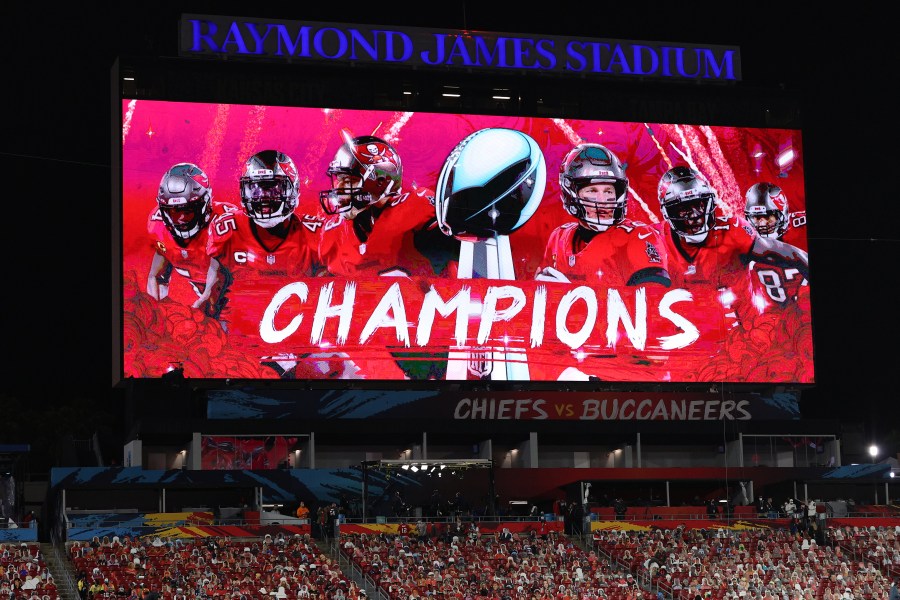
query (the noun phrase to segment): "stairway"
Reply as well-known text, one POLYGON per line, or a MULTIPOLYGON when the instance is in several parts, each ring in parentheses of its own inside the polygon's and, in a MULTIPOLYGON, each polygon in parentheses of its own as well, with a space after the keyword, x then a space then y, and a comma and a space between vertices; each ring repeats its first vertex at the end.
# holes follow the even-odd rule
POLYGON ((58 595, 61 600, 80 600, 76 585, 76 576, 73 565, 66 554, 64 546, 57 547, 50 543, 41 543, 40 546, 42 556, 57 587, 58 595))
POLYGON ((332 540, 332 542, 325 544, 321 544, 320 547, 335 563, 339 565, 344 574, 354 581, 361 590, 366 590, 369 599, 373 600, 386 598, 385 594, 374 582, 371 578, 367 578, 358 566, 353 564, 341 551, 339 545, 339 540, 332 540))

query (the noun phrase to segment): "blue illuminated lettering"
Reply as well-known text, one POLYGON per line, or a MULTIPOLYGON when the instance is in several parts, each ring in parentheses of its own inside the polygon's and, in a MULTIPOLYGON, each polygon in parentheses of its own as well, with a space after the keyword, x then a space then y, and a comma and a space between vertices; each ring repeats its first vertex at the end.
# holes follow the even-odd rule
POLYGON ((529 59, 532 50, 533 40, 518 38, 512 38, 513 50, 512 56, 513 56, 515 62, 511 65, 503 65, 506 66, 512 66, 516 68, 536 68, 536 65, 532 64, 525 65, 525 60, 529 59))
POLYGON ((449 65, 454 63, 454 58, 460 57, 463 64, 467 66, 474 66, 475 64, 469 55, 468 50, 465 44, 465 40, 461 35, 455 39, 449 54, 447 56, 445 63, 449 65))
POLYGON ((722 64, 717 63, 715 55, 710 49, 703 49, 704 62, 706 66, 706 78, 722 78, 724 73, 724 79, 735 79, 733 67, 733 51, 726 51, 722 58, 722 64))
POLYGON ((740 80, 740 49, 718 46, 686 46, 598 39, 579 39, 556 37, 520 36, 458 31, 403 31, 336 24, 287 22, 235 21, 224 18, 201 17, 182 20, 179 51, 184 53, 214 55, 240 55, 274 59, 297 57, 322 61, 339 60, 372 63, 404 63, 414 66, 478 67, 492 69, 532 69, 576 73, 589 73, 627 77, 648 77, 693 80, 740 80))
POLYGON ((609 70, 614 70, 618 65, 618 72, 626 74, 632 74, 632 72, 624 52, 620 45, 616 44, 612 49, 612 54, 609 65, 609 70))
POLYGON ((547 63, 541 62, 538 63, 538 68, 549 70, 554 69, 557 64, 557 58, 554 52, 554 43, 552 40, 542 39, 536 43, 536 50, 539 55, 547 60, 547 63))
MULTIPOLYGON (((696 65, 696 69, 694 73, 690 73, 686 72, 685 61, 685 48, 676 48, 674 57, 676 70, 680 76, 684 77, 695 78, 700 74, 700 68, 699 61, 696 65)), ((695 50, 695 54, 699 59, 698 52, 695 50)))
POLYGON ((441 64, 444 60, 445 52, 445 43, 447 36, 444 34, 434 34, 434 36, 436 43, 435 51, 433 55, 427 51, 421 51, 420 56, 421 60, 426 64, 431 65, 441 64))
POLYGON ((233 46, 237 49, 233 51, 239 54, 250 54, 244 41, 238 23, 232 22, 229 27, 226 35, 221 45, 221 50, 226 52, 229 46, 233 46))
POLYGON ((567 59, 565 65, 565 70, 578 71, 583 71, 587 65, 587 61, 586 57, 580 54, 580 50, 584 48, 585 44, 579 42, 571 41, 566 46, 566 53, 567 59))
POLYGON ((206 44, 209 50, 213 52, 219 52, 220 50, 213 36, 216 34, 218 28, 216 24, 210 21, 190 20, 192 31, 192 43, 190 50, 196 52, 202 51, 202 45, 206 44), (206 25, 208 29, 208 33, 202 33, 202 25, 206 25))
POLYGON ((316 53, 323 58, 335 59, 343 56, 347 53, 348 41, 344 32, 335 28, 324 28, 316 32, 313 41, 313 46, 316 53), (328 32, 335 33, 338 44, 338 49, 333 55, 329 55, 326 50, 323 43, 323 39, 328 32))
POLYGON ((672 73, 670 68, 671 60, 671 52, 673 48, 666 46, 660 48, 662 53, 661 66, 661 75, 667 77, 671 77, 672 73))
POLYGON ((363 33, 356 29, 350 29, 350 34, 351 50, 349 58, 356 61, 359 58, 357 54, 357 44, 374 60, 378 60, 379 54, 377 47, 377 43, 373 44, 368 41, 364 36, 363 33))
POLYGON ((401 32, 386 30, 385 31, 375 30, 375 35, 382 34, 384 38, 384 45, 385 49, 384 60, 388 62, 405 62, 411 57, 413 50, 413 42, 409 36, 401 32), (402 51, 399 55, 395 54, 395 47, 398 42, 402 47, 402 51))
POLYGON ((481 36, 475 36, 476 65, 494 65, 502 61, 502 58, 498 60, 498 55, 502 56, 505 53, 501 44, 495 44, 492 52, 487 41, 481 36), (482 63, 482 57, 485 61, 482 63))
POLYGON ((649 75, 655 73, 659 67, 659 58, 653 49, 644 45, 633 45, 633 71, 635 75, 649 75), (649 57, 649 66, 644 69, 644 57, 649 57))
POLYGON ((254 23, 247 22, 245 25, 256 44, 256 49, 254 54, 264 54, 264 41, 271 31, 272 27, 271 25, 265 25, 265 34, 260 35, 254 23))
POLYGON ((287 28, 283 25, 276 25, 277 45, 276 55, 282 55, 306 57, 310 57, 309 33, 311 29, 308 25, 300 28, 296 37, 292 39, 287 28))

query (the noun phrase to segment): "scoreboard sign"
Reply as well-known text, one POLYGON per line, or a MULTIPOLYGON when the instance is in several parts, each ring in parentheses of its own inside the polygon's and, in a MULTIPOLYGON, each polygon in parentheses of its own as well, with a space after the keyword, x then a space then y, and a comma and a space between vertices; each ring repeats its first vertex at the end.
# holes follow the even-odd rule
POLYGON ((806 215, 802 139, 798 130, 677 124, 156 101, 122 99, 122 376, 153 379, 180 368, 186 377, 211 379, 446 380, 813 383, 814 379, 806 247, 806 215))
POLYGON ((318 63, 468 71, 472 70, 541 72, 546 74, 683 81, 706 83, 733 83, 741 80, 740 49, 734 46, 704 45, 486 32, 374 26, 186 14, 180 20, 179 54, 183 57, 273 61, 287 63, 318 63))

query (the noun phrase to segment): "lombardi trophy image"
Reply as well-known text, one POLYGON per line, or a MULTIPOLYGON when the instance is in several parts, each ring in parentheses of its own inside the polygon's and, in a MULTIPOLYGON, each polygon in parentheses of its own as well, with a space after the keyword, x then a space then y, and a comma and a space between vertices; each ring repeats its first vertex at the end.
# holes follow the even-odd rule
MULTIPOLYGON (((505 128, 487 128, 472 133, 458 144, 445 160, 435 191, 436 218, 442 233, 460 240, 458 279, 484 278, 506 280, 516 279, 509 235, 524 225, 534 214, 542 199, 546 184, 546 165, 542 151, 535 140, 523 132, 505 128)), ((505 380, 530 380, 525 348, 526 340, 522 340, 520 348, 490 346, 449 352, 447 380, 465 380, 471 375, 476 379, 505 380)))

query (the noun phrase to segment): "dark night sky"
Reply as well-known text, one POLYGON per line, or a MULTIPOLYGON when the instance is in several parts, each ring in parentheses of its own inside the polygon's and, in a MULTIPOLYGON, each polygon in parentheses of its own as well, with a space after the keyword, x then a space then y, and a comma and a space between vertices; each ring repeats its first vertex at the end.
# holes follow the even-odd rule
POLYGON ((818 385, 802 394, 804 415, 864 420, 882 434, 896 415, 894 381, 900 362, 894 257, 900 248, 893 202, 897 129, 895 125, 897 66, 889 61, 896 57, 881 17, 823 11, 813 17, 778 10, 775 3, 709 4, 706 11, 691 3, 568 3, 534 11, 517 2, 512 12, 470 1, 441 3, 440 8, 421 3, 338 3, 287 3, 258 5, 215 2, 182 2, 174 9, 159 9, 154 2, 123 8, 112 2, 108 11, 49 15, 49 8, 32 5, 3 9, 4 109, 0 155, 4 165, 3 230, 10 234, 2 287, 3 385, 10 394, 50 399, 74 390, 104 398, 110 397, 111 288, 110 283, 110 148, 111 144, 110 71, 116 55, 177 55, 177 24, 181 12, 356 23, 737 45, 741 47, 744 82, 799 93, 803 101, 803 125, 818 385))

